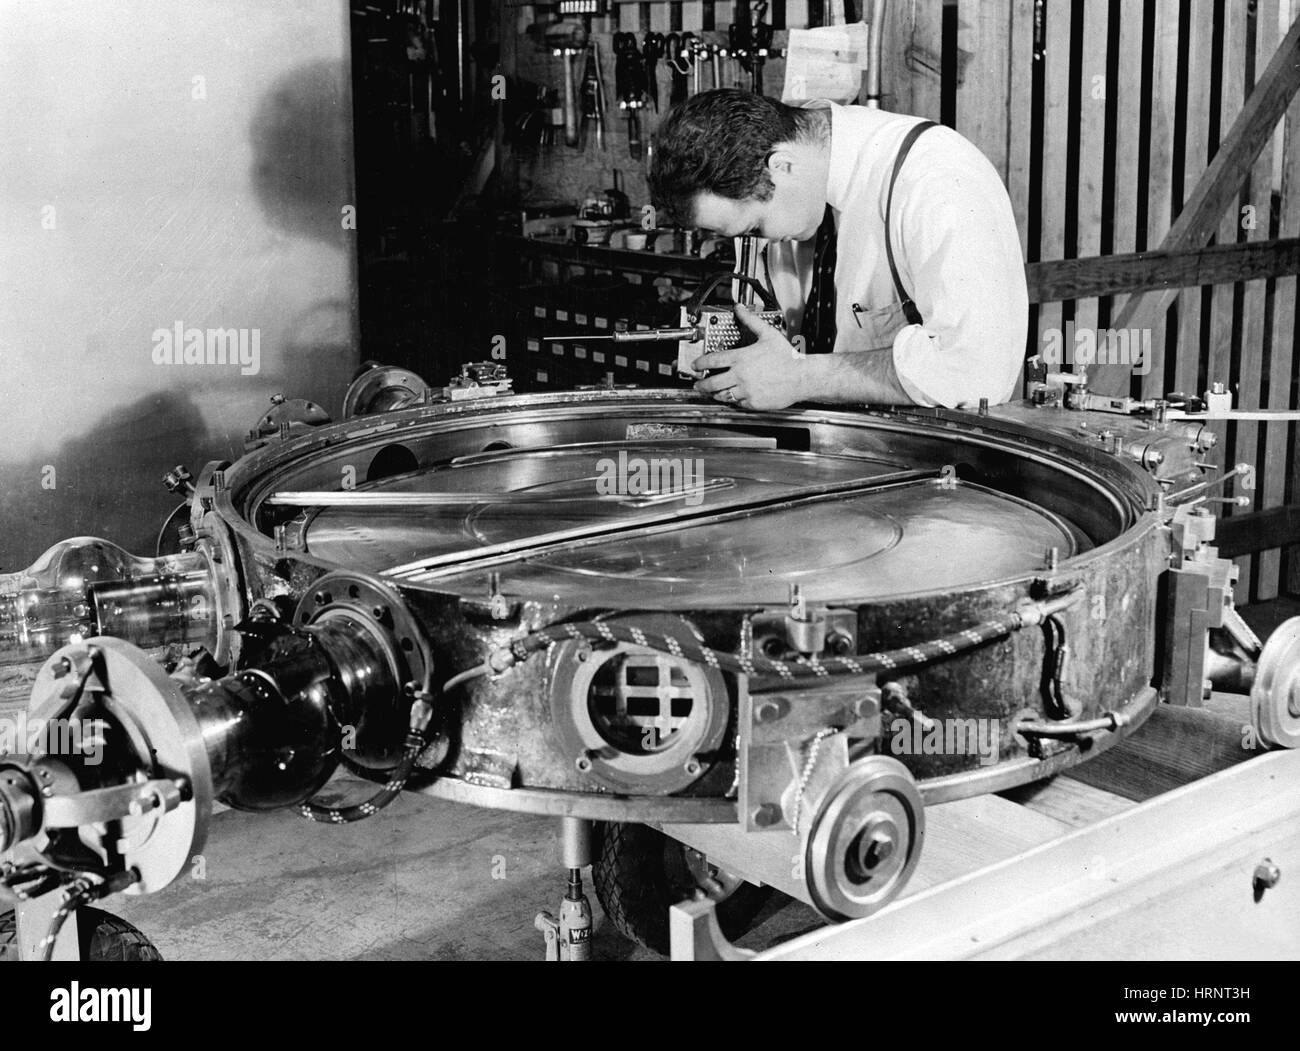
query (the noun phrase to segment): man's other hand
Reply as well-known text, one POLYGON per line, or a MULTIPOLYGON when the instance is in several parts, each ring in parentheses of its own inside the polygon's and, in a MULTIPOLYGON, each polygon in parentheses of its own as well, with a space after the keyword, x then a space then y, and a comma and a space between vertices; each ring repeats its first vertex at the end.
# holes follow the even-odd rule
POLYGON ((738 323, 757 337, 756 342, 746 346, 702 355, 692 364, 696 371, 727 370, 697 381, 694 389, 724 402, 755 410, 772 410, 785 408, 801 400, 804 359, 781 333, 748 307, 738 304, 734 310, 738 323))

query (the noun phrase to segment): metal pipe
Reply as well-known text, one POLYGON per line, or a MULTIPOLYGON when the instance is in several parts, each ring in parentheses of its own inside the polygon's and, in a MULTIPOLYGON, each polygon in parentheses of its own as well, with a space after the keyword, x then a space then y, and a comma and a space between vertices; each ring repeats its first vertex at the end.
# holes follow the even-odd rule
POLYGON ((866 90, 865 107, 879 109, 881 95, 881 70, 883 59, 883 26, 887 0, 873 0, 869 25, 868 47, 869 57, 866 79, 866 90))
POLYGON ((570 870, 579 870, 592 863, 593 822, 585 819, 570 817, 560 818, 562 861, 563 867, 570 870))

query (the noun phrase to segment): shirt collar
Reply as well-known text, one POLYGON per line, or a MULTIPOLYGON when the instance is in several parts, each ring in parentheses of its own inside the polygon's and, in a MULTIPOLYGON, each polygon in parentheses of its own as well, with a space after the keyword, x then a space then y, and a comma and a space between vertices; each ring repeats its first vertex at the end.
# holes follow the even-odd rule
POLYGON ((827 179, 827 202, 837 213, 842 211, 849 199, 855 160, 855 153, 851 139, 851 130, 845 118, 845 107, 828 102, 831 129, 830 152, 827 179))
POLYGON ((827 202, 837 212, 841 212, 848 198, 854 161, 853 152, 848 142, 849 130, 844 119, 844 107, 830 100, 816 99, 799 103, 799 109, 825 109, 829 111, 831 131, 830 157, 827 180, 827 202))

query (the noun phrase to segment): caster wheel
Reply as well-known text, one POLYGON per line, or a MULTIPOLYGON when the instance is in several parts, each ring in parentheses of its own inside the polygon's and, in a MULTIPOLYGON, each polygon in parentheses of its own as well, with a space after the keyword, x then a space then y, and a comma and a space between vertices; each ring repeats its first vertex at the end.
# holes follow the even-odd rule
POLYGON ((724 934, 731 940, 746 932, 772 893, 770 888, 755 886, 709 863, 705 856, 645 825, 615 823, 604 826, 593 866, 593 879, 598 900, 615 928, 627 938, 662 955, 669 955, 668 908, 701 892, 717 902, 717 917, 724 934))

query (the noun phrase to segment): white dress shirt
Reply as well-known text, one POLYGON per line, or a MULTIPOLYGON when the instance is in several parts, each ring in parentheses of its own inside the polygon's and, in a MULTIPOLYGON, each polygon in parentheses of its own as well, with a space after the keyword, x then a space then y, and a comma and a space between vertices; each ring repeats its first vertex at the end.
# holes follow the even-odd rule
MULTIPOLYGON (((835 353, 890 347, 901 386, 919 405, 972 406, 983 396, 995 405, 1015 396, 1023 361, 1028 319, 1028 297, 1019 236, 1008 195, 995 168, 972 143, 948 127, 930 127, 916 139, 896 182, 891 219, 892 247, 900 278, 924 320, 922 325, 907 325, 889 270, 884 241, 884 216, 890 175, 901 140, 921 118, 862 107, 823 103, 831 112, 831 140, 827 195, 837 227, 835 353)), ((811 283, 813 241, 769 244, 768 270, 791 331, 798 331, 811 283)))

